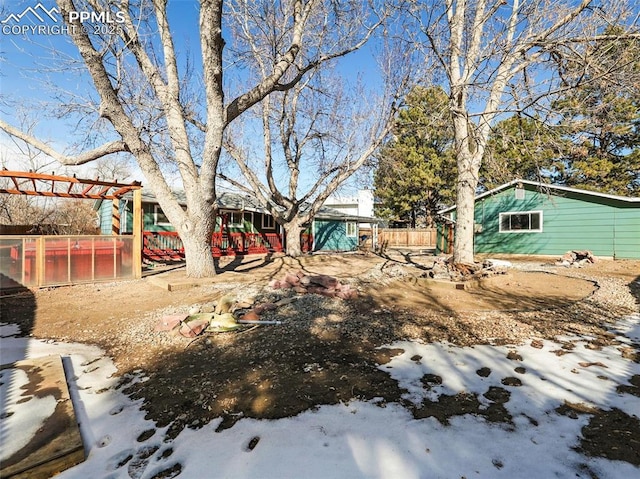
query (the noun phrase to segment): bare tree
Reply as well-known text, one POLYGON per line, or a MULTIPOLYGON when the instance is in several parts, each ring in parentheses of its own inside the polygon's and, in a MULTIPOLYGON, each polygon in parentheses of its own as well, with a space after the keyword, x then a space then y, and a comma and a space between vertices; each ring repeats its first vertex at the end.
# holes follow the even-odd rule
POLYGON ((57 232, 60 234, 73 235, 97 234, 99 230, 97 223, 97 215, 92 206, 92 201, 84 200, 71 200, 65 199, 56 210, 54 217, 57 232))
MULTIPOLYGON (((394 100, 384 96, 373 102, 368 102, 362 88, 348 89, 333 71, 329 79, 318 72, 293 88, 263 101, 258 125, 253 125, 264 138, 260 149, 252 147, 250 139, 241 146, 231 135, 225 143, 226 149, 235 161, 241 181, 221 172, 220 176, 242 190, 255 195, 261 203, 284 229, 286 237, 286 251, 289 256, 301 255, 300 235, 305 225, 309 223, 329 196, 370 158, 390 131, 394 110, 394 100)), ((395 90, 399 95, 402 89, 395 90)))
POLYGON ((98 178, 106 181, 125 182, 130 179, 132 174, 131 169, 125 160, 118 158, 114 155, 104 157, 97 160, 94 165, 93 172, 98 178))
MULTIPOLYGON (((8 194, 0 194, 0 224, 28 226, 42 228, 55 222, 56 201, 52 198, 27 196, 8 194)), ((48 158, 38 149, 25 142, 14 137, 10 137, 11 142, 3 150, 0 165, 3 169, 12 170, 19 168, 35 172, 51 171, 51 166, 60 165, 48 158)), ((21 129, 32 135, 37 125, 34 116, 23 110, 18 110, 17 116, 21 129)), ((9 178, 0 178, 0 185, 11 190, 14 186, 9 178)), ((25 183, 29 180, 17 180, 21 183, 25 183)))
POLYGON ((200 0, 198 23, 201 63, 180 57, 165 0, 57 0, 58 7, 69 27, 69 33, 92 80, 98 99, 89 120, 107 122, 112 129, 110 139, 87 148, 78 154, 65 154, 53 149, 45 142, 1 120, 0 128, 9 134, 24 140, 65 165, 80 165, 117 153, 128 153, 134 157, 163 210, 183 240, 187 261, 187 274, 196 277, 215 275, 210 243, 216 215, 216 177, 225 131, 235 120, 276 91, 283 92, 294 88, 321 65, 361 47, 380 23, 375 9, 356 0, 341 2, 318 0, 282 2, 274 5, 270 2, 206 0, 200 0), (240 79, 248 65, 241 49, 224 49, 223 29, 239 21, 243 22, 234 31, 242 31, 247 38, 259 37, 264 30, 274 31, 279 39, 271 59, 243 89, 232 89, 226 78, 240 79), (107 11, 120 20, 116 32, 93 31, 90 23, 83 25, 69 13, 79 11, 99 13, 107 11), (187 210, 183 210, 174 195, 171 179, 166 176, 168 170, 178 171, 185 191, 187 210), (268 9, 273 9, 274 15, 262 15, 268 9), (304 48, 310 41, 315 48, 304 48))
POLYGON ((569 56, 585 65, 598 60, 586 54, 585 43, 601 35, 607 26, 617 21, 627 25, 629 31, 636 27, 637 15, 630 0, 609 0, 605 9, 598 6, 591 0, 576 2, 561 0, 434 0, 420 3, 414 10, 414 17, 424 35, 427 52, 430 58, 436 58, 443 72, 449 95, 455 133, 455 144, 458 167, 456 233, 454 249, 454 263, 473 263, 474 198, 478 181, 478 175, 492 127, 506 111, 525 113, 547 106, 554 95, 576 84, 565 84, 554 72, 557 59, 569 56))
MULTIPOLYGON (((240 135, 236 129, 225 137, 225 147, 235 164, 236 176, 226 170, 219 175, 238 188, 254 195, 285 230, 287 255, 295 256, 301 255, 300 233, 316 214, 327 198, 371 158, 389 132, 397 100, 406 92, 410 70, 409 65, 410 55, 385 35, 377 36, 379 51, 377 78, 368 80, 383 86, 375 95, 371 93, 364 82, 340 72, 328 63, 311 72, 292 88, 272 95, 264 100, 254 118, 246 117, 241 127, 254 135, 240 135), (255 136, 262 137, 262 142, 255 142, 255 136)), ((276 61, 281 40, 275 31, 264 29, 257 35, 249 35, 245 26, 246 10, 236 11, 239 45, 253 66, 253 74, 258 78, 268 73, 269 65, 276 61)), ((298 71, 304 71, 306 59, 335 33, 326 29, 326 20, 334 6, 328 5, 316 11, 312 21, 321 27, 321 33, 304 45, 296 62, 298 71)), ((364 3, 343 13, 349 24, 356 24, 368 15, 375 21, 384 25, 386 34, 392 26, 395 31, 401 31, 399 25, 392 25, 388 10, 371 11, 364 3)), ((277 7, 263 6, 261 10, 250 12, 274 23, 283 21, 277 7)), ((337 37, 347 44, 363 45, 365 38, 354 36, 355 31, 347 29, 337 37)), ((289 81, 295 80, 297 74, 290 74, 285 78, 289 81)))

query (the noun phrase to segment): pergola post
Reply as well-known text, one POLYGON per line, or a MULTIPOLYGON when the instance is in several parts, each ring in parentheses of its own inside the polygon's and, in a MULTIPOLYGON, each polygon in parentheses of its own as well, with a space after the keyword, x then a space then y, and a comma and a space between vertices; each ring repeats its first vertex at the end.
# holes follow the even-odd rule
POLYGON ((142 193, 141 189, 135 189, 133 192, 133 224, 132 228, 133 240, 133 268, 134 276, 137 280, 142 277, 142 250, 143 246, 142 237, 143 232, 142 209, 142 193))
POLYGON ((112 220, 112 226, 111 230, 113 235, 120 235, 121 231, 120 230, 120 210, 119 208, 120 202, 118 198, 114 198, 112 201, 112 212, 111 216, 112 220))

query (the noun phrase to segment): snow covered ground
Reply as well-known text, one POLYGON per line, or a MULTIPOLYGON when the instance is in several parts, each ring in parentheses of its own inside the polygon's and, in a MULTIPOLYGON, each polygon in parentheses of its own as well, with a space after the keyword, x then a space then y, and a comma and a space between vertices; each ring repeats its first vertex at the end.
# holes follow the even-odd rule
MULTIPOLYGON (((255 479, 320 478, 529 478, 574 477, 625 478, 640 477, 640 468, 625 462, 588 457, 574 450, 591 415, 581 413, 574 418, 556 413, 555 409, 567 402, 608 410, 615 408, 640 419, 640 398, 617 391, 618 385, 629 385, 629 378, 640 373, 640 364, 622 358, 618 345, 595 350, 586 348, 584 338, 559 338, 576 344, 569 353, 558 356, 559 342, 541 341, 535 345, 458 347, 446 344, 397 343, 389 346, 405 351, 380 367, 408 391, 406 399, 419 406, 423 401, 463 392, 477 395, 483 408, 495 403, 483 396, 492 386, 511 393, 504 405, 513 423, 491 422, 477 415, 454 416, 446 426, 433 417, 417 419, 402 405, 355 401, 348 404, 326 406, 289 418, 274 421, 242 419, 229 429, 216 433, 217 420, 199 429, 186 429, 174 439, 165 438, 166 428, 156 428, 140 408, 140 402, 134 402, 115 389, 115 367, 100 349, 78 344, 57 343, 17 337, 14 325, 1 325, 1 363, 53 354, 62 356, 83 439, 88 456, 85 462, 58 475, 59 479, 116 478, 150 479, 156 477, 255 479), (433 380, 425 387, 425 375, 433 380)), ((3 414, 0 429, 1 458, 6 458, 25 442, 56 403, 46 398, 25 400, 21 388, 27 381, 16 368, 2 371, 0 394, 3 414), (20 414, 29 402, 37 400, 41 414, 20 414)), ((640 343, 640 314, 622 319, 614 330, 622 344, 640 343)), ((145 381, 140 374, 135 380, 145 381)))

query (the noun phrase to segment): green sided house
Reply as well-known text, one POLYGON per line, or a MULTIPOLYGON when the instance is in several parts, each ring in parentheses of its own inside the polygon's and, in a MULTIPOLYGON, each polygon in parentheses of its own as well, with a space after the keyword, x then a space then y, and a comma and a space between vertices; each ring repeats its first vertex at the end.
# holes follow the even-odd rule
MULTIPOLYGON (((283 251, 285 246, 284 231, 267 211, 259 205, 255 197, 245 194, 224 192, 217 199, 219 211, 216 228, 212 240, 212 251, 215 256, 242 254, 252 254, 283 251)), ((324 206, 304 231, 300 240, 304 251, 350 251, 356 249, 359 243, 359 224, 363 222, 372 223, 378 221, 373 218, 350 215, 324 206)), ((143 253, 146 259, 155 260, 182 259, 183 251, 181 242, 174 228, 165 215, 153 194, 143 189, 142 193, 143 225, 143 253)), ((109 201, 101 201, 96 206, 100 221, 101 234, 112 234, 113 203, 109 201)), ((120 232, 126 234, 132 231, 132 214, 131 202, 125 197, 118 205, 120 232)), ((186 209, 186 203, 183 192, 175 192, 176 196, 186 209)))
MULTIPOLYGON (((489 253, 543 255, 561 255, 571 250, 589 250, 596 256, 620 259, 640 259, 640 198, 618 196, 561 186, 544 184, 525 180, 515 180, 477 196, 475 202, 474 253, 489 253)), ((456 210, 454 206, 440 211, 442 219, 438 229, 438 252, 448 252, 452 244, 452 230, 455 224, 456 210)))

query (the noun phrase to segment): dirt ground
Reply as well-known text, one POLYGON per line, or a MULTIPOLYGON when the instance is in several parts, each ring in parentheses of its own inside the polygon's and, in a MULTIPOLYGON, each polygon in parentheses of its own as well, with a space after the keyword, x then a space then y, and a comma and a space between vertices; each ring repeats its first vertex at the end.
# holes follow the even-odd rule
MULTIPOLYGON (((100 345, 115 361, 125 393, 144 400, 144 408, 159 427, 170 425, 170 435, 176 435, 185 427, 200 427, 217 417, 225 418, 218 429, 229 428, 241 417, 278 418, 291 416, 320 405, 376 398, 405 405, 417 417, 434 416, 445 424, 451 416, 462 414, 484 415, 491 421, 508 422, 512 420, 504 408, 482 412, 474 399, 442 398, 440 402, 418 408, 404 403, 399 385, 378 367, 400 352, 380 347, 398 340, 447 341, 460 346, 479 344, 519 344, 566 335, 588 335, 596 349, 616 340, 606 327, 619 317, 640 310, 640 261, 599 261, 581 268, 565 268, 529 258, 509 258, 517 267, 504 274, 493 276, 469 289, 456 289, 455 285, 428 279, 435 257, 414 252, 391 251, 386 257, 359 254, 306 256, 299 259, 263 256, 220 260, 218 277, 190 288, 182 268, 139 280, 24 291, 2 297, 0 321, 20 324, 23 335, 100 345), (224 294, 232 294, 238 302, 261 303, 293 298, 290 303, 264 314, 261 319, 281 321, 273 326, 250 326, 227 333, 205 333, 193 339, 154 330, 165 315, 185 313, 194 306, 208 312, 224 294), (331 275, 359 290, 357 299, 344 300, 268 287, 268 282, 295 271, 331 275), (160 288, 161 280, 175 285, 172 291, 160 288)), ((594 415, 593 428, 581 448, 589 454, 622 459, 640 466, 639 455, 624 437, 640 437, 639 421, 610 416, 601 410, 594 415), (620 437, 620 427, 629 429, 620 437)), ((640 362, 640 344, 622 351, 630 361, 640 362)), ((584 414, 569 404, 559 414, 584 414)))

